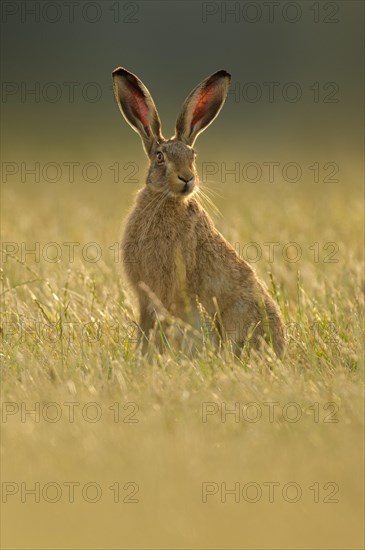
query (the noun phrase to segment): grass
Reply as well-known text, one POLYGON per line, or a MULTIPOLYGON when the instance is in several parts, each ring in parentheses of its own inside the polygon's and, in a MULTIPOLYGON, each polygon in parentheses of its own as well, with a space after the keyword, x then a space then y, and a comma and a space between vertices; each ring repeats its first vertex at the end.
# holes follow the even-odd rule
POLYGON ((154 350, 145 358, 135 352, 135 302, 121 273, 116 244, 134 192, 131 185, 104 187, 60 184, 46 190, 20 186, 4 186, 3 200, 7 207, 3 223, 3 249, 7 250, 2 267, 2 400, 3 414, 2 435, 2 480, 28 484, 69 481, 98 483, 103 491, 101 499, 92 505, 78 494, 70 505, 65 494, 54 504, 28 496, 21 503, 21 489, 3 505, 3 547, 12 548, 363 548, 363 288, 362 192, 355 184, 350 192, 339 185, 273 186, 212 185, 223 197, 213 199, 223 214, 215 223, 245 258, 259 249, 262 254, 254 266, 279 303, 287 326, 288 344, 284 358, 280 361, 269 350, 246 361, 237 361, 227 348, 217 354, 208 345, 193 357, 168 347, 163 355, 154 350), (228 494, 226 503, 222 503, 222 482, 230 488, 252 482, 250 497, 258 489, 263 496, 255 503, 228 494), (120 482, 122 501, 135 486, 123 488, 128 481, 139 485, 138 502, 114 502, 111 484, 120 482), (23 407, 32 408, 40 406, 39 420, 30 414, 22 421, 23 407), (279 482, 273 503, 269 501, 268 482, 279 482), (216 493, 201 501, 206 481, 216 493), (297 483, 286 501, 282 494, 287 483, 297 483), (24 255, 24 244, 32 247, 38 241, 36 255, 24 255), (302 495, 296 503, 289 501, 299 486, 302 495), (56 243, 60 261, 50 261, 57 251, 46 243, 56 243), (71 402, 75 403, 73 423, 68 413, 71 402), (58 422, 49 421, 49 417, 62 411, 58 422), (102 251, 99 261, 91 261, 96 250, 102 251), (100 410, 101 418, 95 423, 89 419, 100 410), (69 256, 70 244, 75 242, 73 259, 69 256), (290 262, 298 249, 302 258, 290 262), (235 409, 235 414, 224 415, 224 409, 235 409), (249 416, 262 413, 255 423, 249 416))

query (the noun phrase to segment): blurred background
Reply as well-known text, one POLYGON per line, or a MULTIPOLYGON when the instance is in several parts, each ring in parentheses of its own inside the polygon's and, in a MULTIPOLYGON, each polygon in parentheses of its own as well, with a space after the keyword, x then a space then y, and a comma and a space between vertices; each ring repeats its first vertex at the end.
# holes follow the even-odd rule
POLYGON ((175 118, 183 99, 201 79, 223 67, 232 74, 231 94, 222 114, 199 145, 206 158, 215 158, 219 152, 237 159, 253 160, 264 153, 271 158, 292 159, 291 155, 313 158, 320 154, 338 162, 361 157, 362 149, 361 117, 358 109, 362 99, 363 49, 362 2, 350 1, 343 2, 279 2, 158 2, 80 2, 72 8, 61 2, 5 2, 3 8, 2 97, 3 123, 7 136, 3 151, 4 159, 44 160, 80 159, 113 161, 132 154, 141 159, 135 139, 118 115, 111 89, 111 71, 120 64, 140 76, 152 93, 162 118, 165 136, 173 135, 175 118), (276 83, 270 97, 270 83, 276 83))

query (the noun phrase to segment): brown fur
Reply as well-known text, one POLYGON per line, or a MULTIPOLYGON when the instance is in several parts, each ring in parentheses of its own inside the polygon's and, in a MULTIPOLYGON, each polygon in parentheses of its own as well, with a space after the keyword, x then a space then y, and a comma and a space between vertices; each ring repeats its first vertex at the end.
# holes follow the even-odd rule
MULTIPOLYGON (((140 327, 145 351, 150 333, 156 322, 156 305, 153 300, 153 294, 171 315, 191 322, 198 301, 214 321, 222 337, 231 341, 237 354, 249 338, 251 345, 257 346, 262 338, 271 341, 278 356, 282 353, 284 344, 283 325, 279 309, 255 274, 254 270, 236 252, 215 227, 213 222, 198 200, 198 178, 195 165, 195 154, 192 147, 198 133, 207 126, 218 113, 225 100, 227 73, 221 71, 203 81, 192 93, 193 100, 206 89, 207 83, 213 90, 212 104, 203 114, 205 118, 200 128, 199 122, 190 128, 188 118, 201 116, 194 103, 186 101, 177 122, 176 137, 166 141, 161 135, 159 125, 151 138, 141 135, 150 160, 150 166, 145 187, 139 192, 133 209, 128 219, 122 244, 124 265, 127 276, 139 300, 140 312, 140 327)), ((122 112, 124 113, 123 80, 119 80, 116 96, 122 112)), ((147 97, 146 105, 153 105, 151 118, 154 122, 159 119, 151 98, 147 97)), ((113 73, 123 77, 122 69, 118 69, 113 73)), ((127 72, 129 80, 134 74, 127 72)))

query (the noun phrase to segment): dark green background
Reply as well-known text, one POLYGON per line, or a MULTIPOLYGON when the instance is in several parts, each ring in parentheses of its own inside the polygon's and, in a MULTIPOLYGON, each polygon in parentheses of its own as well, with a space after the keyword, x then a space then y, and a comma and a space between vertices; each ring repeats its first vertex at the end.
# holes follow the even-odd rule
MULTIPOLYGON (((232 86, 273 81, 280 82, 275 101, 270 104, 265 88, 261 100, 252 104, 243 100, 237 103, 231 94, 220 117, 198 141, 199 149, 207 160, 299 159, 336 161, 346 173, 361 163, 363 147, 363 3, 359 1, 318 2, 319 22, 315 22, 314 2, 296 2, 302 13, 298 23, 284 21, 283 8, 291 19, 295 13, 286 2, 280 2, 273 21, 269 23, 269 11, 264 2, 257 2, 263 14, 256 23, 246 22, 241 14, 237 22, 232 15, 222 22, 222 2, 214 2, 219 12, 202 22, 203 1, 153 1, 119 2, 120 22, 113 22, 115 1, 97 2, 101 14, 99 21, 92 23, 82 20, 83 1, 75 9, 74 22, 68 22, 68 11, 60 1, 62 18, 53 24, 46 20, 56 13, 51 6, 36 24, 30 14, 22 24, 20 12, 3 20, 2 82, 26 83, 31 88, 37 81, 41 87, 55 81, 62 90, 61 100, 54 103, 42 99, 37 104, 31 95, 22 103, 20 93, 2 99, 3 160, 51 160, 78 159, 110 161, 129 158, 142 160, 142 150, 138 139, 120 117, 112 94, 110 72, 120 64, 140 76, 152 93, 161 115, 165 136, 172 135, 176 116, 182 101, 197 82, 214 71, 225 67, 232 75, 232 86), (323 90, 319 102, 314 102, 311 84, 317 81, 321 85, 334 81, 339 87, 336 103, 323 103, 323 90), (282 85, 294 81, 301 85, 303 95, 300 101, 292 103, 284 101, 281 94, 282 85), (99 102, 86 102, 79 89, 88 82, 97 82, 103 92, 99 102), (73 103, 69 102, 64 82, 79 82, 73 103), (326 18, 339 20, 333 23, 322 22, 326 18)), ((86 13, 92 18, 96 13, 91 6, 86 13)), ((247 12, 249 18, 255 17, 252 5, 247 12)), ((227 2, 226 6, 231 9, 237 2, 227 2)), ((35 3, 28 0, 27 7, 31 8, 35 3)), ((239 2, 242 11, 246 2, 239 2)))

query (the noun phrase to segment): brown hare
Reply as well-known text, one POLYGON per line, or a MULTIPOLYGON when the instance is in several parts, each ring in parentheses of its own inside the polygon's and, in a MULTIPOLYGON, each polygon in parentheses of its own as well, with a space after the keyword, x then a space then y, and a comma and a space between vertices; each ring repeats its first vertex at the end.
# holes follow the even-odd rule
POLYGON ((226 98, 231 77, 224 69, 212 74, 195 87, 185 101, 176 122, 176 135, 166 140, 162 135, 159 115, 149 91, 137 76, 120 67, 112 72, 116 100, 125 119, 140 136, 150 164, 145 186, 139 192, 133 209, 128 219, 122 244, 123 260, 126 274, 138 298, 140 311, 139 321, 143 351, 146 351, 150 334, 157 321, 156 298, 172 316, 185 320, 191 320, 188 313, 197 310, 198 303, 211 319, 222 339, 230 341, 236 354, 246 344, 257 347, 263 338, 272 343, 277 354, 281 355, 284 343, 283 324, 278 307, 256 276, 254 270, 236 252, 215 227, 213 221, 197 199, 198 179, 195 163, 194 143, 197 137, 218 115, 226 98))

